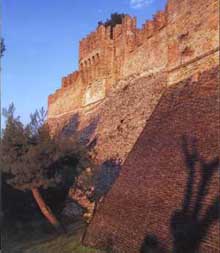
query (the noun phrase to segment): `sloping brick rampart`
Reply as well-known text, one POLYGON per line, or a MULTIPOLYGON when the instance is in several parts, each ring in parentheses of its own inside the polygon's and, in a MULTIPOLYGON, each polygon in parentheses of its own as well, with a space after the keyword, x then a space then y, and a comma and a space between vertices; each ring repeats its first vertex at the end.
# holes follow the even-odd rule
POLYGON ((219 228, 219 194, 220 180, 218 160, 220 156, 219 137, 219 94, 218 89, 219 77, 219 67, 208 72, 204 72, 197 81, 191 78, 183 81, 175 86, 171 87, 165 92, 125 162, 119 177, 108 194, 100 204, 92 221, 88 228, 84 243, 101 248, 111 247, 115 252, 128 253, 140 252, 140 248, 147 235, 156 236, 162 247, 166 249, 165 252, 170 252, 169 249, 174 246, 186 245, 185 250, 176 252, 198 252, 198 245, 202 246, 199 252, 210 253, 220 253, 219 228), (196 208, 197 191, 201 199, 200 208, 197 213, 196 208), (206 182, 201 188, 202 173, 206 182), (187 192, 192 186, 192 192, 187 196, 187 192), (195 217, 191 219, 192 212, 195 211, 195 217), (206 192, 205 197, 203 193, 204 188, 206 192), (213 170, 213 176, 209 175, 213 170))
MULTIPOLYGON (((114 28, 112 36, 110 27, 100 26, 85 38, 80 41, 79 50, 79 65, 78 70, 63 78, 61 88, 48 97, 48 121, 52 134, 69 125, 68 131, 70 134, 77 129, 86 138, 93 142, 96 159, 101 163, 114 157, 120 158, 125 164, 118 180, 100 206, 88 230, 85 242, 98 247, 112 244, 120 253, 137 253, 147 233, 154 234, 166 249, 173 245, 172 240, 177 241, 176 235, 177 229, 171 221, 177 219, 173 212, 180 208, 186 189, 187 172, 184 160, 182 136, 186 136, 189 142, 196 138, 200 157, 206 161, 210 161, 219 155, 218 138, 219 120, 217 92, 218 73, 219 57, 219 8, 217 0, 168 0, 165 10, 157 13, 152 20, 148 21, 139 29, 136 25, 136 17, 125 16, 122 23, 114 28)), ((204 253, 219 253, 219 233, 217 221, 212 224, 209 219, 210 229, 206 230, 208 226, 199 227, 208 234, 202 238, 201 248, 204 253)), ((218 174, 210 182, 210 191, 202 203, 203 208, 211 206, 218 188, 218 174)), ((199 167, 201 160, 196 165, 197 176, 195 181, 197 186, 200 178, 199 167)), ((180 214, 179 218, 185 219, 190 217, 180 214)), ((203 209, 201 217, 205 217, 203 209)))

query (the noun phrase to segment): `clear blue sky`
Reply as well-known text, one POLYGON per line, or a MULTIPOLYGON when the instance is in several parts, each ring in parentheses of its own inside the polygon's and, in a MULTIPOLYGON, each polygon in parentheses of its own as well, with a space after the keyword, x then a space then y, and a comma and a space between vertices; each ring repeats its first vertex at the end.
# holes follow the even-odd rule
POLYGON ((42 106, 47 107, 47 96, 60 87, 62 77, 77 69, 78 57, 78 44, 80 39, 95 29, 98 21, 107 19, 112 12, 123 12, 137 17, 139 27, 146 19, 151 19, 153 14, 158 10, 163 10, 167 0, 71 0, 2 0, 2 12, 3 34, 7 50, 2 61, 2 106, 7 107, 11 102, 15 103, 17 113, 21 116, 22 120, 26 123, 29 118, 29 114, 42 106))

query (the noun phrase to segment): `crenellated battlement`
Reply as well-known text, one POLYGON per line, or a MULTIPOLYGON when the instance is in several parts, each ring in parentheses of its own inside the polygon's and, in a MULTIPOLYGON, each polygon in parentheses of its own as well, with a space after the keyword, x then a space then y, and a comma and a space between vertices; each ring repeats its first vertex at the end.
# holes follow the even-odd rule
POLYGON ((76 102, 78 107, 83 106, 102 98, 115 89, 120 80, 124 80, 131 76, 140 76, 149 75, 153 73, 165 72, 169 73, 167 80, 167 86, 175 83, 199 70, 204 69, 216 63, 216 56, 219 50, 219 38, 217 34, 218 28, 217 21, 217 0, 201 0, 197 1, 183 0, 169 0, 163 11, 159 11, 153 16, 152 20, 148 20, 143 24, 141 28, 137 28, 137 22, 136 17, 126 15, 121 19, 121 24, 111 25, 102 24, 98 25, 96 29, 80 41, 79 46, 79 53, 78 70, 63 78, 61 88, 49 97, 49 109, 54 115, 57 109, 50 110, 52 104, 56 104, 56 100, 67 100, 71 98, 70 104, 65 101, 68 106, 58 110, 68 110, 76 102))
MULTIPOLYGON (((114 158, 124 161, 134 151, 140 154, 142 147, 146 148, 149 143, 149 151, 157 158, 159 154, 155 148, 152 152, 152 145, 157 145, 157 149, 168 156, 173 153, 172 148, 176 149, 178 156, 181 152, 179 138, 188 133, 193 137, 197 136, 202 140, 198 148, 207 147, 202 134, 205 123, 210 130, 217 129, 217 125, 210 124, 210 119, 217 124, 214 116, 218 117, 217 94, 216 88, 219 69, 219 9, 218 0, 168 0, 165 10, 157 12, 152 19, 145 22, 140 29, 137 25, 136 18, 126 15, 115 24, 116 20, 112 19, 99 26, 85 38, 80 41, 79 52, 78 70, 62 78, 62 87, 56 90, 54 94, 48 97, 48 123, 51 135, 55 134, 65 128, 64 134, 71 136, 75 130, 86 142, 93 151, 93 155, 98 164, 104 164, 114 158), (167 148, 168 138, 172 144, 167 148), (214 107, 210 110, 206 105, 214 107), (207 110, 207 118, 203 117, 207 110), (143 137, 146 131, 147 136, 143 137), (77 125, 75 120, 77 116, 77 125)), ((115 223, 115 217, 110 217, 118 207, 118 197, 124 195, 124 190, 118 188, 118 192, 114 190, 116 207, 112 209, 108 207, 103 213, 107 214, 106 225, 104 216, 96 215, 88 228, 84 242, 97 247, 107 244, 112 234, 118 240, 113 240, 114 249, 124 252, 140 252, 139 244, 145 236, 144 232, 148 227, 150 232, 158 236, 158 240, 169 250, 171 245, 170 220, 164 220, 165 215, 151 208, 154 212, 146 212, 152 214, 147 220, 157 219, 160 225, 143 223, 143 215, 137 215, 140 207, 146 205, 146 194, 143 194, 143 201, 135 196, 135 200, 139 200, 137 212, 132 213, 135 224, 143 224, 133 241, 129 239, 128 229, 118 223, 118 227, 111 226, 111 222, 115 223), (106 213, 110 210, 111 214, 106 213)), ((173 191, 169 192, 167 188, 167 182, 163 183, 168 158, 164 156, 164 163, 159 162, 162 167, 155 166, 150 160, 149 165, 142 168, 153 168, 151 176, 155 176, 155 168, 159 168, 155 182, 164 187, 165 197, 160 194, 149 199, 150 203, 159 200, 164 206, 164 210, 176 210, 181 204, 173 199, 173 191), (166 199, 169 194, 170 201, 166 199), (162 198, 166 200, 161 202, 162 198)), ((217 252, 219 248, 218 224, 213 222, 209 227, 209 231, 201 242, 201 252, 217 252)), ((182 184, 185 177, 184 170, 182 176, 174 169, 171 177, 165 177, 174 182, 179 178, 178 187, 182 184)), ((212 198, 207 197, 204 204, 212 206, 212 198)), ((134 166, 129 162, 124 164, 131 164, 131 179, 134 179, 134 166)), ((209 159, 213 155, 206 149, 204 155, 209 159)), ((135 175, 144 175, 146 171, 135 171, 135 175)), ((123 215, 127 221, 127 207, 123 215)), ((171 211, 166 217, 173 217, 171 211)), ((122 210, 126 201, 122 200, 122 210)), ((213 181, 210 186, 218 185, 213 181)), ((136 184, 132 180, 131 187, 136 184)), ((211 136, 216 140, 215 133, 211 136)), ((135 181, 140 182, 141 176, 135 181)), ((216 143, 212 149, 216 150, 216 143)), ((126 185, 118 183, 113 185, 126 185)), ((177 169, 181 169, 180 163, 177 169)), ((143 183, 146 185, 146 177, 143 183)))
POLYGON ((89 58, 89 55, 95 50, 97 50, 102 47, 104 41, 105 43, 110 41, 111 40, 110 33, 110 26, 106 27, 103 25, 101 25, 96 28, 96 31, 92 32, 85 38, 84 38, 80 41, 79 50, 79 63, 87 58, 89 58))
POLYGON ((111 27, 109 26, 101 25, 96 28, 96 31, 92 32, 85 38, 80 41, 79 56, 79 61, 80 67, 88 65, 90 60, 92 62, 91 58, 96 56, 97 52, 102 52, 106 50, 111 50, 111 48, 117 47, 117 40, 120 38, 124 38, 125 40, 133 36, 133 49, 134 49, 147 38, 153 37, 155 33, 167 25, 167 13, 162 11, 157 12, 152 20, 147 21, 143 24, 142 29, 137 29, 137 22, 136 17, 132 17, 128 15, 125 16, 122 21, 122 24, 118 24, 112 28, 112 36, 111 33, 111 27))
POLYGON ((145 22, 140 30, 137 27, 137 22, 136 17, 132 17, 128 15, 125 15, 122 20, 122 24, 118 24, 114 27, 102 25, 99 25, 94 32, 92 32, 85 38, 80 41, 79 54, 79 70, 81 74, 83 82, 89 83, 97 79, 108 78, 111 76, 113 82, 119 79, 123 78, 121 69, 115 70, 115 67, 120 68, 130 52, 134 51, 148 39, 157 35, 158 32, 167 25, 167 13, 164 11, 158 11, 152 20, 145 22))
POLYGON ((79 76, 79 71, 76 71, 70 74, 65 77, 62 78, 62 88, 65 88, 71 85, 76 82, 79 76))
MULTIPOLYGON (((209 160, 216 157, 217 147, 216 138, 218 126, 218 96, 217 85, 219 77, 219 7, 218 0, 168 0, 165 10, 155 13, 152 19, 147 21, 138 29, 136 17, 122 15, 118 19, 113 16, 103 24, 99 23, 98 28, 80 41, 79 52, 78 70, 62 78, 62 87, 48 98, 48 123, 51 135, 61 132, 66 136, 74 136, 75 132, 88 146, 96 163, 105 165, 107 161, 117 160, 125 162, 117 182, 113 184, 113 190, 108 192, 106 201, 102 202, 100 208, 89 224, 83 243, 102 248, 109 245, 110 238, 112 247, 119 252, 136 253, 147 246, 146 239, 150 233, 156 236, 160 243, 158 249, 163 248, 170 252, 173 241, 176 249, 184 243, 177 244, 174 228, 171 234, 172 225, 177 226, 174 221, 176 210, 180 209, 186 177, 184 166, 187 165, 182 158, 183 148, 180 141, 184 136, 191 138, 197 138, 199 152, 202 158, 209 160), (135 235, 124 225, 128 218, 128 213, 136 228, 135 235), (161 188, 153 194, 148 194, 152 178, 155 178, 153 188, 157 186, 161 188), (132 197, 137 207, 135 211, 128 212, 132 197), (131 192, 129 197, 129 191, 135 185, 140 185, 139 189, 131 192), (167 186, 172 183, 176 187, 172 189, 167 186), (175 155, 175 159, 166 159, 175 155), (120 207, 120 218, 117 211, 120 207), (204 128, 208 134, 204 135, 204 128), (141 159, 146 156, 150 159, 141 159), (172 190, 175 189, 175 197, 172 190)), ((213 220, 210 224, 204 224, 208 230, 204 237, 195 243, 193 249, 203 252, 219 252, 219 224, 213 220)), ((203 200, 204 209, 201 213, 199 220, 207 220, 207 210, 212 209, 219 185, 217 176, 210 182, 208 196, 203 200)), ((197 170, 195 176, 195 182, 199 182, 197 170)), ((114 170, 114 166, 110 166, 114 170)))

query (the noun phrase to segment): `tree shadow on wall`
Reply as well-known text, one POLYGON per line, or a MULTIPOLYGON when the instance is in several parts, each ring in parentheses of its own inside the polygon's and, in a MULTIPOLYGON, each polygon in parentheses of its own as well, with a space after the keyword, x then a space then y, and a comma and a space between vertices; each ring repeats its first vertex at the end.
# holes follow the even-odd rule
MULTIPOLYGON (((99 167, 95 173, 92 180, 93 182, 94 190, 88 198, 92 201, 98 202, 111 188, 119 174, 121 166, 121 161, 116 159, 112 158, 111 159, 104 161, 99 167)), ((98 138, 94 136, 100 119, 99 115, 94 118, 90 122, 84 129, 78 130, 80 123, 80 119, 79 114, 74 114, 67 124, 63 128, 61 132, 61 136, 65 137, 72 136, 76 136, 81 144, 85 145, 90 151, 96 146, 98 138)))
MULTIPOLYGON (((188 177, 184 196, 181 209, 175 210, 171 216, 170 225, 170 229, 173 240, 173 253, 198 253, 200 249, 200 245, 206 236, 212 224, 220 218, 220 196, 217 196, 208 207, 202 216, 201 213, 203 206, 204 200, 209 191, 208 191, 212 178, 219 168, 219 159, 217 157, 210 161, 205 161, 199 154, 197 150, 196 139, 192 139, 190 144, 186 136, 182 136, 182 148, 188 177), (194 189, 195 187, 196 168, 199 168, 200 178, 198 189, 194 189), (196 193, 195 198, 192 198, 194 192, 196 193)), ((141 247, 141 253, 159 252, 160 243, 158 241, 155 235, 147 235, 141 247), (154 248, 152 251, 152 244, 153 243, 154 248)))
POLYGON ((142 244, 141 248, 140 253, 164 253, 166 252, 164 248, 163 248, 158 240, 158 239, 155 235, 151 234, 150 234, 146 236, 144 242, 142 244))
POLYGON ((118 177, 120 172, 121 166, 121 161, 116 159, 112 159, 114 158, 104 161, 97 172, 94 176, 93 180, 94 190, 93 194, 90 196, 90 200, 93 201, 97 202, 104 196, 105 196, 112 187, 112 186, 118 177))
MULTIPOLYGON (((113 158, 103 162, 96 170, 93 176, 92 183, 94 189, 89 197, 90 201, 94 201, 97 202, 110 190, 112 186, 119 174, 121 166, 121 161, 113 158)), ((78 113, 73 115, 69 121, 62 129, 60 133, 60 137, 74 137, 78 139, 79 143, 88 148, 88 150, 92 150, 96 146, 98 138, 95 134, 100 118, 99 114, 91 120, 89 124, 82 129, 79 129, 80 123, 80 117, 78 113)))
MULTIPOLYGON (((99 120, 98 116, 92 119, 83 129, 79 129, 80 123, 80 117, 78 113, 75 113, 69 120, 61 129, 57 134, 57 137, 62 139, 69 138, 75 138, 77 146, 72 148, 79 148, 79 152, 83 147, 82 152, 84 152, 85 160, 89 152, 96 144, 98 138, 95 136, 95 131, 97 127, 99 120)), ((71 172, 63 170, 63 176, 66 178, 65 183, 60 183, 56 188, 52 188, 47 190, 43 190, 42 193, 46 196, 44 196, 48 203, 53 203, 51 204, 54 208, 54 210, 58 210, 58 213, 61 214, 64 208, 71 204, 73 201, 69 196, 69 191, 73 186, 77 179, 80 173, 81 173, 87 168, 80 166, 80 169, 84 169, 81 171, 71 171, 71 172)), ((77 164, 77 158, 76 161, 70 161, 71 163, 76 162, 77 164)))
POLYGON ((86 146, 90 149, 94 148, 97 142, 97 137, 95 136, 96 137, 93 136, 98 125, 100 117, 98 116, 94 117, 89 123, 89 124, 82 129, 79 130, 80 121, 80 117, 78 113, 77 113, 73 115, 65 126, 61 129, 60 133, 59 133, 61 138, 64 137, 69 137, 73 136, 78 139, 80 143, 86 146))
MULTIPOLYGON (((106 196, 106 195, 112 187, 119 175, 121 168, 121 160, 112 158, 105 161, 98 167, 98 171, 94 174, 92 181, 93 188, 94 188, 88 196, 89 201, 96 203, 95 204, 91 221, 90 222, 91 225, 92 221, 96 215, 96 213, 99 208, 100 203, 103 201, 106 196)), ((115 235, 109 234, 111 235, 106 235, 106 241, 102 241, 102 243, 101 248, 106 252, 115 252, 114 250, 114 246, 116 238, 115 235)), ((85 237, 87 233, 87 230, 85 230, 84 234, 81 239, 82 242, 84 242, 85 237)))
POLYGON ((79 131, 80 141, 82 144, 87 145, 90 149, 94 147, 95 146, 97 141, 97 137, 93 137, 94 134, 99 122, 100 117, 98 116, 96 116, 85 128, 79 131))
POLYGON ((68 137, 74 134, 76 134, 77 131, 80 123, 79 114, 77 113, 73 115, 65 126, 61 129, 60 136, 63 137, 68 137))

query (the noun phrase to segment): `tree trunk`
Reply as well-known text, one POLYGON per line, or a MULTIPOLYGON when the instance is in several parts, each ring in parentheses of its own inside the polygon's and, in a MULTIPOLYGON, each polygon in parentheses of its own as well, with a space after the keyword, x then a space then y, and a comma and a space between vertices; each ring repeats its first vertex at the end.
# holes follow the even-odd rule
POLYGON ((54 226, 57 231, 60 231, 62 227, 60 223, 52 212, 51 210, 46 204, 40 193, 38 188, 32 188, 32 191, 31 189, 34 198, 38 205, 42 213, 50 223, 54 226))

